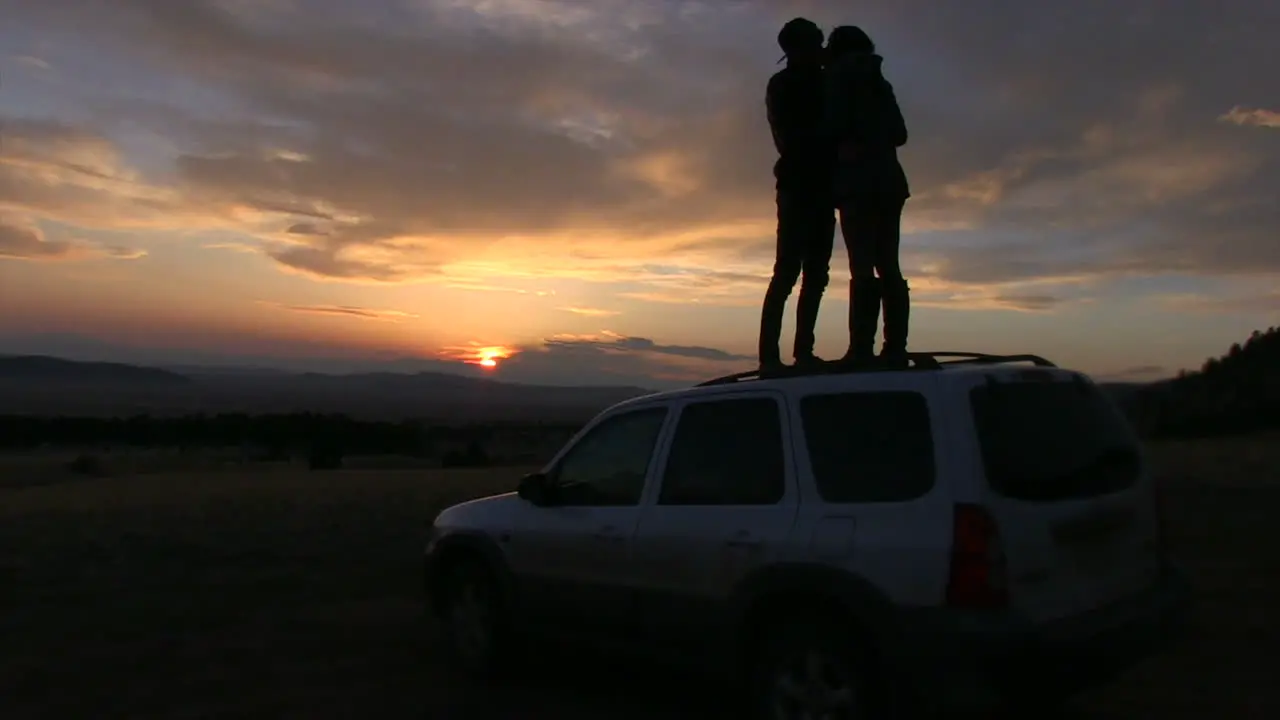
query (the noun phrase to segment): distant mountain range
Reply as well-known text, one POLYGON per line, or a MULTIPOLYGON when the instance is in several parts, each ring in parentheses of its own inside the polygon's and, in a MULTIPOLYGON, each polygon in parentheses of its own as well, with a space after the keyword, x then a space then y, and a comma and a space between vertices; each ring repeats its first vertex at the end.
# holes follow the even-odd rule
POLYGON ((295 412, 341 413, 365 419, 431 419, 457 422, 542 419, 553 420, 583 419, 618 401, 653 392, 641 387, 560 387, 518 384, 438 372, 395 373, 385 372, 336 374, 256 368, 182 366, 166 368, 102 362, 84 362, 46 356, 0 356, 0 413, 16 414, 100 416, 241 412, 249 414, 295 412))
POLYGON ((45 383, 56 383, 61 385, 82 386, 102 385, 126 387, 143 386, 178 387, 192 383, 191 378, 163 369, 136 366, 122 363, 96 362, 84 362, 44 356, 0 356, 0 384, 12 384, 20 386, 45 383))
MULTIPOLYGON (((583 420, 615 402, 653 392, 636 386, 597 387, 587 386, 564 387, 524 384, 439 372, 365 372, 343 373, 300 372, 275 368, 183 365, 160 368, 116 362, 87 362, 40 355, 0 356, 0 413, 79 416, 166 415, 237 412, 252 414, 300 412, 340 413, 369 420, 427 419, 451 422, 484 422, 506 420, 583 420)), ((1130 405, 1143 386, 1131 383, 1106 383, 1102 385, 1124 405, 1130 405)))
MULTIPOLYGON (((581 421, 615 402, 653 392, 638 386, 584 386, 560 387, 517 383, 420 368, 457 369, 458 365, 426 360, 392 360, 375 364, 376 371, 312 371, 226 362, 206 366, 196 362, 137 364, 119 361, 119 355, 105 355, 115 362, 88 362, 41 354, 0 355, 0 414, 87 416, 171 415, 236 412, 250 414, 303 412, 340 413, 359 419, 384 420, 419 419, 450 423, 513 421, 581 421)), ((1188 436, 1242 432, 1280 426, 1280 328, 1256 332, 1221 357, 1209 359, 1199 371, 1152 383, 1100 383, 1145 435, 1153 436, 1188 436)))

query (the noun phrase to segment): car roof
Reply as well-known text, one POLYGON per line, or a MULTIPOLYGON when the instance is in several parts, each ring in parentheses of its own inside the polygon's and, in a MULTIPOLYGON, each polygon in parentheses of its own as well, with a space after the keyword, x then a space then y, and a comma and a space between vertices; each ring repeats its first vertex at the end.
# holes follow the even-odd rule
POLYGON ((655 393, 630 399, 613 407, 617 408, 660 401, 719 394, 723 392, 743 389, 794 392, 801 387, 810 388, 827 383, 839 384, 839 379, 854 374, 873 374, 880 376, 900 378, 904 375, 936 379, 940 377, 971 378, 975 376, 1024 376, 1029 370, 1039 375, 1048 374, 1076 378, 1082 377, 1081 373, 1061 368, 1043 357, 1028 354, 998 355, 978 353, 937 352, 909 354, 907 368, 887 368, 882 365, 851 365, 835 362, 804 369, 786 368, 771 373, 752 370, 717 378, 689 387, 655 393))

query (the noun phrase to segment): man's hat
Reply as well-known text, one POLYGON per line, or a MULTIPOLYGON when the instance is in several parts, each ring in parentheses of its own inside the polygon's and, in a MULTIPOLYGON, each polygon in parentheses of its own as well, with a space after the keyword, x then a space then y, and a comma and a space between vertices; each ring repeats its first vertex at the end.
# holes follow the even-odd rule
POLYGON ((805 18, 797 17, 784 24, 778 34, 777 41, 784 54, 778 63, 794 52, 820 48, 825 40, 824 35, 820 28, 813 22, 805 18))

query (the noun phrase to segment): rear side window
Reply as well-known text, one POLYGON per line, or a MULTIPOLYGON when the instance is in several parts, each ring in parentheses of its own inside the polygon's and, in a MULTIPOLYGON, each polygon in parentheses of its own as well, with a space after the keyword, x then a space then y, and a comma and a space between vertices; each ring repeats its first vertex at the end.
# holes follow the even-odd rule
POLYGON ((692 403, 684 407, 679 417, 658 499, 658 505, 770 505, 781 501, 785 493, 785 469, 779 404, 773 398, 743 398, 692 403))
POLYGON ((1134 486, 1142 471, 1141 453, 1135 435, 1116 407, 1094 384, 1082 380, 1078 382, 992 382, 971 390, 971 404, 989 487, 1002 496, 1020 500, 1050 502, 1092 497, 1122 491, 1134 486))
POLYGON ((859 392, 853 393, 810 395, 801 400, 801 414, 810 462, 819 493, 824 501, 832 503, 859 503, 904 501, 922 496, 933 487, 935 480, 935 458, 928 406, 923 395, 913 392, 859 392))

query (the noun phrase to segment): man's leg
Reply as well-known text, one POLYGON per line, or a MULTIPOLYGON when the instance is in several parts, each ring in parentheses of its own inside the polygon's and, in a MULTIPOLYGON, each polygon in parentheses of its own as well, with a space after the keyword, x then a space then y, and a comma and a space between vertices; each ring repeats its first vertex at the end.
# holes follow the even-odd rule
POLYGON ((798 364, 814 361, 815 330, 823 294, 829 282, 829 269, 834 240, 835 226, 835 208, 826 198, 818 197, 807 210, 806 215, 809 219, 805 226, 804 253, 802 264, 802 280, 796 309, 797 317, 794 350, 794 356, 798 364))
POLYGON ((800 274, 804 247, 798 240, 803 239, 802 226, 803 214, 798 212, 793 198, 779 190, 777 197, 778 219, 776 253, 772 276, 767 290, 762 309, 758 354, 761 367, 772 367, 781 365, 779 342, 786 301, 800 274))
POLYGON ((869 222, 869 216, 862 204, 854 202, 843 202, 840 207, 840 225, 849 258, 851 276, 848 323, 850 338, 849 348, 843 360, 848 361, 866 361, 874 358, 874 347, 881 296, 880 284, 874 273, 874 249, 872 229, 869 222))
POLYGON ((900 223, 905 201, 891 200, 877 205, 874 211, 875 267, 880 277, 883 296, 884 327, 881 357, 898 362, 905 362, 910 314, 910 288, 902 273, 900 263, 900 223))

